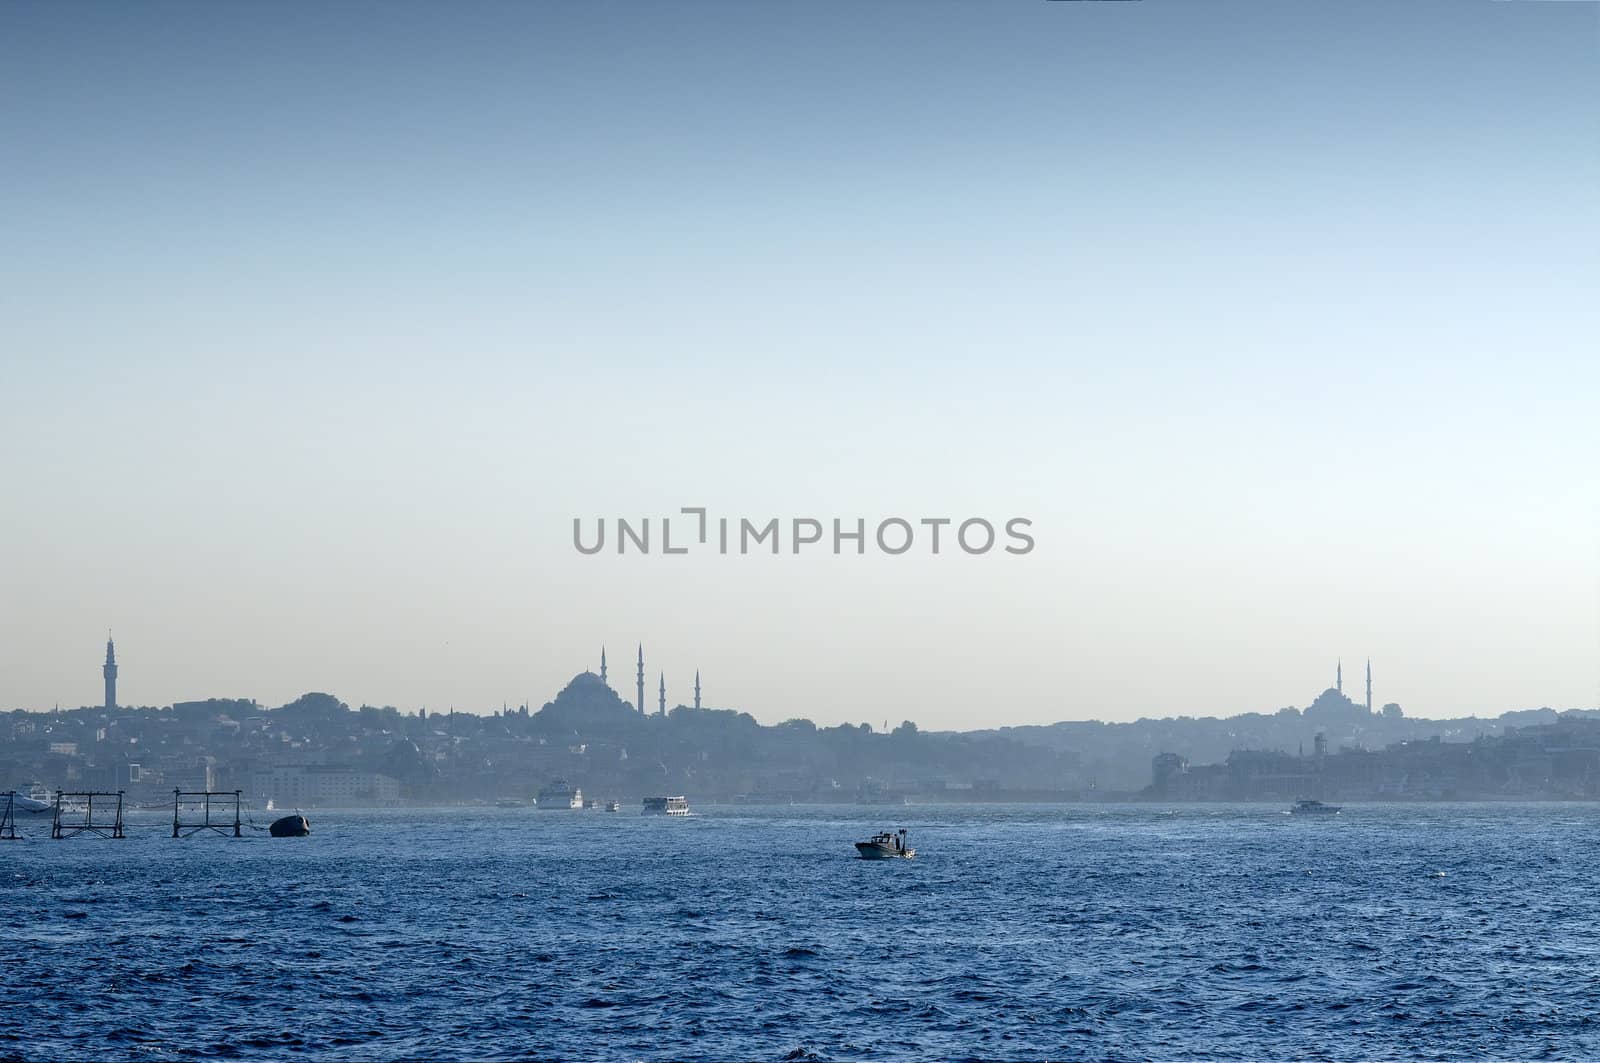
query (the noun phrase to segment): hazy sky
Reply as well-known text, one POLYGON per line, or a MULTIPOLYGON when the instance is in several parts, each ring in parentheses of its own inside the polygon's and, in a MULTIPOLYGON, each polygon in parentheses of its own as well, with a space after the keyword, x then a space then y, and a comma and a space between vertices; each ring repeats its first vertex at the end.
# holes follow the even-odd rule
POLYGON ((606 645, 626 695, 637 642, 678 703, 700 667, 708 704, 785 717, 949 727, 1269 709, 1311 701, 1344 656, 1348 692, 1371 654, 1378 698, 1430 716, 1600 702, 1600 299, 1600 5, 1582 3, 935 0, 852 2, 520 0, 463 4, 3 3, 0 19, 0 709, 98 703, 105 628, 117 634, 124 704, 239 695, 275 705, 311 689, 359 702, 479 711, 549 698, 606 645), (1031 517, 1037 548, 1028 556, 579 556, 571 519, 658 516, 699 504, 727 517, 1031 517))

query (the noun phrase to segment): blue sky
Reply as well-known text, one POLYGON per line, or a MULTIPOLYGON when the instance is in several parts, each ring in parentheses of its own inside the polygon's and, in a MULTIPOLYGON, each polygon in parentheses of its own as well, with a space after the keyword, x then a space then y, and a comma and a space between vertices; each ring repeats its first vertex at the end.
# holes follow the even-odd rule
POLYGON ((0 708, 95 702, 101 630, 118 630, 125 701, 244 695, 274 704, 315 688, 355 701, 474 709, 547 698, 606 643, 625 659, 640 640, 678 702, 700 667, 710 701, 772 719, 913 720, 934 728, 1303 705, 1331 680, 1333 658, 1375 657, 1379 699, 1432 715, 1600 700, 1600 507, 1595 488, 1600 6, 1556 3, 683 3, 8 5, 0 9, 0 142, 4 147, 0 465, 0 708), (585 558, 570 548, 572 517, 661 515, 690 504, 735 516, 1030 516, 1040 545, 1026 558, 585 558))

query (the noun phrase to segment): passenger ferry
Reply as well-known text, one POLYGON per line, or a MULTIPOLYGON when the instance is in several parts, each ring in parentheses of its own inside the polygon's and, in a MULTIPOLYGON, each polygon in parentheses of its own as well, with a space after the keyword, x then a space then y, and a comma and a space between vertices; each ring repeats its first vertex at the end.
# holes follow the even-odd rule
POLYGON ((1290 810, 1292 814, 1303 815, 1337 815, 1341 810, 1343 806, 1329 805, 1317 800, 1302 799, 1297 801, 1290 810))
POLYGON ((682 796, 672 796, 670 797, 646 797, 643 802, 642 815, 689 816, 689 807, 686 798, 682 796))
POLYGON ((13 811, 18 814, 39 814, 54 810, 54 795, 39 782, 30 782, 27 787, 13 792, 13 811))
POLYGON ((537 807, 542 810, 555 809, 571 810, 584 808, 581 789, 574 787, 565 779, 557 779, 539 791, 537 798, 537 807))

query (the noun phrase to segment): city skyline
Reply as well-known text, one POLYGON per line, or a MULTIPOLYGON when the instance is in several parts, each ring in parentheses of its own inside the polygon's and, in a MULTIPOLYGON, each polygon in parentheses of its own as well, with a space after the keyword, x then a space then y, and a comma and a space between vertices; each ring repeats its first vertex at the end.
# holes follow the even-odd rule
MULTIPOLYGON (((597 671, 585 667, 579 672, 594 675, 641 716, 664 716, 669 708, 683 707, 702 708, 701 669, 694 668, 691 699, 668 698, 665 668, 658 671, 657 704, 653 711, 645 703, 645 654, 642 640, 637 646, 634 700, 630 701, 609 681, 606 645, 600 645, 597 671)), ((1492 713, 1459 711, 1430 715, 1412 713, 1397 698, 1378 703, 1374 698, 1372 661, 1369 656, 1364 663, 1364 701, 1351 703, 1362 706, 1368 715, 1397 706, 1409 716, 1422 719, 1445 719, 1523 711, 1536 708, 1587 709, 1591 706, 1554 706, 1547 703, 1505 706, 1492 713)), ((421 710, 467 713, 478 716, 490 715, 513 705, 531 710, 541 703, 539 696, 500 699, 500 705, 475 706, 450 703, 442 708, 421 703, 400 703, 354 698, 352 705, 388 706, 410 714, 421 710)), ((116 709, 119 666, 115 656, 114 641, 108 631, 104 661, 101 667, 103 682, 103 707, 108 711, 116 709)), ((306 690, 277 702, 239 693, 191 693, 187 696, 164 701, 139 703, 143 708, 216 699, 243 698, 260 704, 264 709, 316 691, 306 690)), ((1198 713, 1175 707, 1168 711, 1147 713, 1143 718, 1176 718, 1186 716, 1226 717, 1235 715, 1275 712, 1286 707, 1306 708, 1290 702, 1268 706, 1242 707, 1220 713, 1198 713)), ((729 704, 715 707, 747 713, 766 726, 794 717, 775 718, 763 715, 759 705, 729 704)), ((1344 698, 1342 656, 1334 657, 1334 680, 1319 697, 1332 693, 1344 698)), ((48 709, 36 706, 0 706, 0 712, 18 709, 35 712, 63 711, 59 699, 48 709)), ((825 717, 817 721, 825 725, 862 722, 846 713, 837 719, 825 717)), ((1088 722, 1098 717, 1064 717, 1058 720, 1033 721, 1029 723, 1088 722)), ((945 730, 963 730, 1015 725, 1010 720, 988 721, 983 728, 941 728, 945 730)), ((885 706, 862 706, 857 716, 870 716, 885 706)), ((560 690, 571 676, 550 690, 560 690)), ((338 695, 338 691, 326 690, 319 693, 338 695)), ((803 714, 798 718, 815 719, 812 715, 803 714)), ((89 705, 69 706, 80 709, 89 705)))
POLYGON ((1296 700, 1335 647, 1370 653, 1409 714, 1600 705, 1600 499, 1595 488, 1600 153, 1592 110, 1600 75, 1593 4, 1267 2, 751 4, 487 4, 474 12, 356 0, 329 8, 8 4, 0 14, 0 83, 26 105, 0 110, 8 167, 0 421, 0 707, 98 700, 82 665, 86 632, 123 632, 121 698, 150 703, 235 691, 280 704, 310 688, 390 704, 487 707, 557 688, 595 645, 648 643, 679 692, 694 666, 715 667, 716 704, 748 706, 764 720, 911 718, 930 728, 1261 709, 1296 700), (678 514, 683 506, 755 517, 1029 519, 1028 554, 579 554, 572 522, 678 514))

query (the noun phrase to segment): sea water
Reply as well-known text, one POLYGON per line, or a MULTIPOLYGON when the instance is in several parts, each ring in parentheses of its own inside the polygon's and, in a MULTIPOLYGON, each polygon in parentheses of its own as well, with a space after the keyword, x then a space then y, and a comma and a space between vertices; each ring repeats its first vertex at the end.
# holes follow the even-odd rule
POLYGON ((23 822, 27 840, 0 843, 5 926, 0 1058, 685 1059, 1600 1058, 1600 807, 1592 805, 1350 805, 1337 817, 1288 816, 1283 805, 1104 806, 717 807, 699 804, 689 819, 531 809, 311 812, 311 837, 173 838, 157 813, 132 816, 126 840, 48 839, 48 822, 23 822), (857 860, 853 841, 906 826, 915 860, 857 860))

